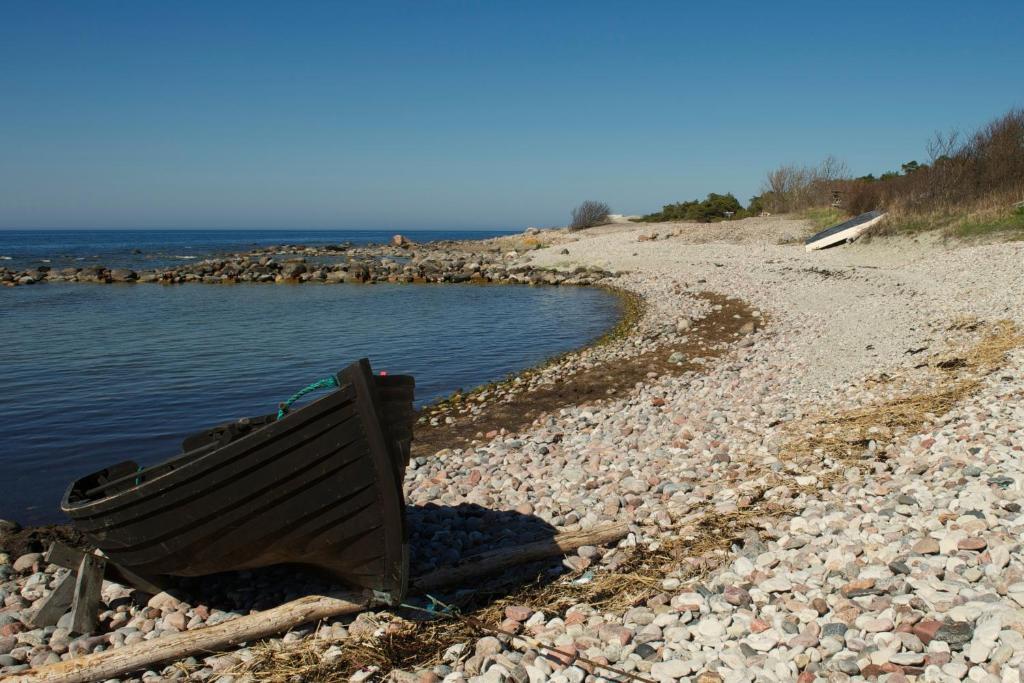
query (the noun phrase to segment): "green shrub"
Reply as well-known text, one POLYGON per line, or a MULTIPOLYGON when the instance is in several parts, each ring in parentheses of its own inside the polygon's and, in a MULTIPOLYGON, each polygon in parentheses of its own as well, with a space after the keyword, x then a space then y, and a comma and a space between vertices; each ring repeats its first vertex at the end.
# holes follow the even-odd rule
POLYGON ((700 222, 711 222, 717 220, 733 219, 749 215, 732 193, 725 194, 709 193, 704 201, 694 200, 665 205, 661 211, 643 216, 639 220, 645 222, 685 221, 700 222))

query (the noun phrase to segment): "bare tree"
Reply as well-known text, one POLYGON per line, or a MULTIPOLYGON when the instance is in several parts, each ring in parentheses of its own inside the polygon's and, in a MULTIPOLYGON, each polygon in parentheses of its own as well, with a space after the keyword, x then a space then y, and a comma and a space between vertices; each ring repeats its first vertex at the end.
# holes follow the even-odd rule
POLYGON ((610 208, 606 203, 591 200, 587 200, 572 210, 571 214, 572 220, 569 226, 571 230, 578 230, 604 224, 608 222, 608 216, 610 212, 610 208))
POLYGON ((783 212, 798 211, 812 206, 825 205, 830 203, 835 183, 845 179, 850 175, 845 163, 833 156, 829 156, 816 166, 784 165, 768 173, 762 187, 762 199, 766 209, 772 212, 783 212))
POLYGON ((952 157, 956 154, 960 147, 960 132, 954 129, 944 135, 941 131, 936 131, 926 145, 926 149, 932 164, 941 159, 947 159, 952 157))
POLYGON ((832 155, 828 155, 821 163, 816 170, 815 174, 816 176, 815 180, 828 181, 833 181, 847 178, 849 175, 849 170, 847 164, 843 161, 838 159, 832 155))

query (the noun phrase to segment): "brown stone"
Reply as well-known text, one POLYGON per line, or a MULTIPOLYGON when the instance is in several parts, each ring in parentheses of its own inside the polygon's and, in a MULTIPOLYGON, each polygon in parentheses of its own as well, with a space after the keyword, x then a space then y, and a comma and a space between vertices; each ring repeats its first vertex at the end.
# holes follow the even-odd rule
POLYGON ((18 621, 16 621, 0 626, 0 636, 8 637, 9 636, 13 636, 25 630, 25 625, 18 621))
POLYGON ((730 585, 726 587, 723 592, 723 596, 726 602, 735 606, 745 606, 751 604, 751 596, 746 590, 740 587, 730 585))
POLYGON ((958 550, 975 551, 982 551, 987 547, 987 543, 984 539, 978 538, 965 538, 958 542, 958 550))
POLYGON ((844 597, 851 598, 877 594, 879 592, 874 588, 875 584, 875 579, 859 579, 850 582, 841 587, 841 592, 844 597))
POLYGON ((723 678, 716 672, 707 671, 700 674, 697 679, 697 683, 723 683, 723 678))
POLYGON ((917 623, 913 629, 913 633, 920 639, 922 643, 926 645, 934 638, 936 633, 942 626, 942 622, 932 619, 925 619, 917 623))
MULTIPOLYGON (((861 669, 861 674, 867 678, 876 678, 885 674, 902 674, 904 669, 900 666, 892 663, 886 663, 881 665, 869 664, 861 669)), ((887 680, 893 680, 891 678, 887 680)))
POLYGON ((912 551, 919 554, 926 555, 932 555, 940 553, 940 546, 938 542, 931 538, 926 538, 919 541, 912 546, 912 551))

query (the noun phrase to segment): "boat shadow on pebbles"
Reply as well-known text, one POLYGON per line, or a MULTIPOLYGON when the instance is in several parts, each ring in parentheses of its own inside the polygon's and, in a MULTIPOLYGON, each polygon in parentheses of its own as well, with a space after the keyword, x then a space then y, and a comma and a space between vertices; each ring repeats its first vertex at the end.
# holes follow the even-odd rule
MULTIPOLYGON (((526 543, 553 539, 558 531, 541 518, 512 511, 491 510, 474 504, 450 506, 429 504, 422 506, 407 506, 406 512, 409 531, 410 575, 414 585, 417 577, 455 565, 469 557, 484 552, 516 547, 526 543)), ((345 586, 310 568, 296 565, 279 565, 253 570, 236 571, 191 578, 176 578, 166 591, 170 598, 192 608, 194 614, 210 614, 208 625, 231 615, 265 610, 306 595, 330 594, 346 590, 345 586)), ((465 593, 485 592, 490 600, 513 593, 524 585, 554 580, 567 570, 558 558, 513 567, 476 583, 471 587, 457 586, 452 589, 465 593)), ((417 590, 412 589, 408 600, 414 603, 422 602, 417 590)), ((441 591, 432 595, 452 595, 441 591)), ((157 609, 166 610, 166 605, 159 605, 157 609)))

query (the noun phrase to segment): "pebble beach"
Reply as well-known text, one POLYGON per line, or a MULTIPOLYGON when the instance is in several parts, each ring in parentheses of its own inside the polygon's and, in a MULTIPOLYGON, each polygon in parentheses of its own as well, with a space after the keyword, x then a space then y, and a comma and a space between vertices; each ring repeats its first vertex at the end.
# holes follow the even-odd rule
MULTIPOLYGON (((125 681, 395 680, 405 683, 590 683, 627 680, 716 682, 885 680, 1017 682, 1024 677, 1024 256, 1024 242, 970 244, 931 237, 871 239, 821 252, 806 252, 801 241, 811 230, 804 221, 769 217, 715 224, 614 224, 578 232, 532 231, 530 249, 522 249, 522 236, 446 250, 495 255, 493 280, 612 285, 643 302, 629 330, 484 393, 479 406, 529 398, 531 391, 654 354, 666 357, 613 393, 546 409, 518 425, 484 427, 456 447, 414 453, 405 481, 414 575, 546 529, 556 532, 587 530, 609 522, 627 522, 630 534, 611 547, 585 546, 567 558, 445 594, 500 632, 452 631, 392 667, 374 654, 382 642, 427 628, 416 610, 381 610, 302 628, 271 641, 191 658, 119 679, 125 681)), ((30 629, 27 616, 66 570, 47 565, 39 552, 10 552, 11 525, 0 529, 0 677, 14 681, 34 667, 210 625, 325 586, 292 582, 279 572, 246 579, 244 588, 209 586, 136 604, 119 584, 104 584, 102 632, 81 637, 62 626, 30 629)), ((484 408, 454 409, 434 416, 432 427, 457 426, 484 408)), ((295 277, 316 272, 348 283, 350 271, 302 269, 295 277)), ((389 274, 413 279, 400 263, 389 274)), ((488 261, 477 259, 476 273, 488 273, 488 261)), ((266 266, 250 258, 247 273, 266 266)))

